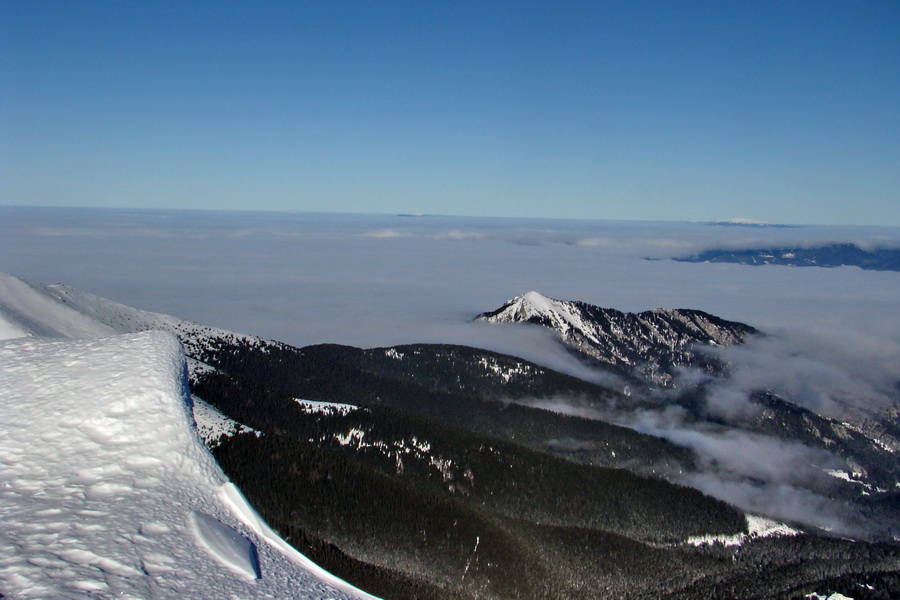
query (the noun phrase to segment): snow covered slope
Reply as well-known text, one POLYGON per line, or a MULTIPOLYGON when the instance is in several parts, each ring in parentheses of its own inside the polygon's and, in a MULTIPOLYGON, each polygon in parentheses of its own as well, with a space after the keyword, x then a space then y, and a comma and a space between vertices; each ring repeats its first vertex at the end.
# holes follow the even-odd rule
POLYGON ((608 366, 633 370, 638 366, 653 383, 667 385, 672 382, 668 371, 672 365, 691 365, 714 366, 709 358, 694 351, 695 346, 725 346, 741 342, 757 330, 745 324, 727 321, 698 310, 680 309, 673 310, 657 309, 640 313, 628 313, 575 301, 562 301, 549 298, 535 291, 531 291, 508 301, 499 309, 479 315, 476 320, 498 323, 529 323, 541 325, 555 330, 561 341, 583 355, 608 366))
POLYGON ((78 311, 50 293, 50 287, 25 281, 4 273, 0 273, 0 340, 31 335, 53 337, 92 337, 112 334, 116 332, 114 328, 78 311))
MULTIPOLYGON (((0 340, 32 336, 62 338, 89 338, 156 330, 165 331, 175 334, 184 346, 189 371, 192 375, 212 368, 198 359, 211 349, 226 346, 239 342, 256 345, 264 342, 259 338, 210 327, 168 315, 139 310, 62 284, 48 285, 28 281, 0 272, 0 340)), ((248 428, 225 417, 200 400, 193 404, 193 418, 202 436, 211 448, 222 435, 228 436, 248 428)))
MULTIPOLYGON (((162 331, 80 340, 57 340, 28 337, 0 342, 0 521, 0 595, 18 598, 341 598, 370 598, 314 566, 273 534, 229 483, 203 444, 192 425, 182 349, 175 337, 162 331)), ((89 323, 61 311, 55 328, 89 333, 89 323)), ((18 320, 21 329, 32 328, 26 320, 18 320)))
MULTIPOLYGON (((161 330, 175 334, 181 341, 188 357, 200 357, 208 349, 222 345, 229 345, 239 341, 257 344, 262 342, 261 338, 207 326, 168 315, 139 310, 62 284, 48 285, 26 281, 0 272, 0 339, 28 336, 62 337, 75 338, 105 336, 117 333, 132 333, 151 330, 161 330)), ((188 361, 190 369, 205 368, 192 358, 188 361)))

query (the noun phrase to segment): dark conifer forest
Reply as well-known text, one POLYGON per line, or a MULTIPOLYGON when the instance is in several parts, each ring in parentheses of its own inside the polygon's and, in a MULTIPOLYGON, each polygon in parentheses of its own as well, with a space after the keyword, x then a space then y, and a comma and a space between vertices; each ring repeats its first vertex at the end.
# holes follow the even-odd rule
POLYGON ((900 545, 840 539, 815 532, 751 539, 735 545, 685 543, 691 538, 748 534, 745 514, 728 504, 672 482, 674 474, 695 469, 696 456, 687 448, 617 425, 530 408, 515 400, 566 394, 600 407, 625 400, 620 393, 512 357, 461 346, 421 345, 369 350, 331 345, 296 348, 279 344, 235 342, 205 347, 197 357, 215 369, 198 372, 191 381, 193 393, 233 419, 257 431, 222 438, 213 451, 221 466, 268 522, 292 545, 327 569, 363 589, 388 600, 438 599, 687 598, 802 598, 807 594, 840 592, 852 598, 887 598, 900 596, 900 545))

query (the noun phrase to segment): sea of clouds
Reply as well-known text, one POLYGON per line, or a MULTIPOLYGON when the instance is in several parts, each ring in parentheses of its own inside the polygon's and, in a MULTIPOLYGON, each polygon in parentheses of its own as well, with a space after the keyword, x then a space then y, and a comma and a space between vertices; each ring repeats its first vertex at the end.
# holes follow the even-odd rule
MULTIPOLYGON (((881 411, 897 404, 900 370, 900 272, 864 271, 855 267, 817 268, 676 262, 671 259, 715 248, 760 248, 805 246, 848 241, 868 247, 900 247, 900 228, 741 227, 694 223, 496 219, 426 216, 237 212, 109 210, 0 207, 0 271, 43 283, 64 283, 135 307, 298 345, 338 343, 369 347, 418 342, 459 343, 507 352, 596 381, 609 378, 578 363, 545 331, 532 327, 473 323, 473 317, 527 291, 629 311, 663 308, 693 308, 750 324, 767 334, 744 346, 724 351, 734 373, 728 383, 713 387, 709 402, 726 417, 748 412, 747 395, 753 389, 768 389, 820 414, 841 419, 881 411)), ((631 425, 694 448, 716 466, 693 484, 752 510, 791 519, 817 511, 824 527, 844 518, 843 512, 803 486, 808 464, 824 462, 816 452, 762 437, 697 430, 675 413, 632 415, 631 425)))

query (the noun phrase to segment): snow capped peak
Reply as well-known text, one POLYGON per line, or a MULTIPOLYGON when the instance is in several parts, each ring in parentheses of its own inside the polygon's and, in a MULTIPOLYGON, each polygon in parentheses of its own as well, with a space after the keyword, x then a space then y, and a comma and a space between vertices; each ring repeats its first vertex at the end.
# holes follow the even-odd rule
POLYGON ((508 301, 499 309, 490 313, 479 315, 479 319, 489 316, 493 318, 485 320, 525 320, 538 316, 547 316, 565 311, 565 307, 568 303, 553 299, 536 291, 529 291, 508 301))
POLYGON ((548 297, 536 291, 529 291, 518 298, 523 302, 530 304, 534 306, 543 308, 548 307, 554 301, 548 297))
POLYGON ((192 359, 187 362, 192 373, 208 368, 200 359, 204 352, 224 342, 230 343, 241 342, 257 345, 268 343, 258 337, 206 326, 169 315, 140 310, 61 284, 47 285, 25 281, 4 273, 0 273, 0 340, 32 336, 72 338, 103 337, 118 334, 157 330, 170 332, 177 336, 192 359))
POLYGON ((726 219, 720 222, 725 223, 744 225, 752 225, 761 226, 772 225, 772 223, 754 219, 744 218, 738 217, 736 218, 726 219))
POLYGON ((545 316, 556 312, 558 302, 536 291, 530 291, 509 301, 497 312, 500 314, 505 314, 526 320, 532 317, 541 315, 545 316))
POLYGON ((554 300, 533 290, 509 301, 497 310, 481 314, 475 320, 497 323, 529 323, 546 327, 555 331, 562 342, 586 358, 612 367, 632 369, 636 365, 644 363, 647 379, 663 385, 672 385, 670 370, 673 365, 687 365, 706 358, 697 356, 691 349, 693 345, 724 346, 742 341, 745 336, 756 331, 747 325, 726 321, 699 311, 679 309, 657 309, 640 313, 628 313, 575 301, 554 300))

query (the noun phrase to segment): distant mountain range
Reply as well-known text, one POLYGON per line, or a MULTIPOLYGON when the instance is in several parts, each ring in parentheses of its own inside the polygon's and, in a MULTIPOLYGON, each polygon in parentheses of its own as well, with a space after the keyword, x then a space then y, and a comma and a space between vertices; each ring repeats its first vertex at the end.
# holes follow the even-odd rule
POLYGON ((841 243, 807 247, 732 250, 728 249, 716 249, 705 251, 694 256, 674 259, 683 262, 719 262, 744 264, 757 266, 762 265, 780 265, 809 267, 813 266, 824 267, 853 266, 869 270, 877 270, 900 271, 900 249, 865 249, 853 244, 841 243))
MULTIPOLYGON (((96 336, 156 329, 173 332, 183 343, 197 426, 224 471, 272 527, 297 548, 335 574, 380 597, 393 599, 622 598, 792 598, 839 593, 856 598, 900 596, 900 506, 896 424, 884 423, 877 436, 815 414, 761 389, 753 394, 759 417, 749 422, 710 411, 703 385, 681 386, 679 369, 697 369, 711 378, 727 377, 728 366, 715 356, 714 348, 743 343, 759 333, 753 327, 685 308, 630 314, 530 292, 478 317, 486 325, 547 327, 586 362, 635 384, 632 392, 580 380, 514 356, 464 346, 422 344, 366 349, 335 345, 297 347, 130 308, 67 286, 30 283, 0 273, 0 331, 15 335, 96 336), (852 540, 797 521, 786 525, 741 509, 687 486, 720 468, 690 445, 661 438, 633 425, 638 415, 677 414, 693 429, 733 440, 775 439, 781 448, 810 448, 810 456, 829 457, 826 463, 794 466, 811 476, 802 493, 826 495, 853 516, 859 539, 852 540), (564 401, 570 410, 546 410, 549 404, 564 401)), ((748 476, 732 485, 761 485, 748 476)))
POLYGON ((705 224, 716 226, 729 227, 767 228, 794 228, 799 226, 793 225, 771 223, 755 220, 738 218, 719 221, 710 221, 705 224))

